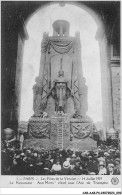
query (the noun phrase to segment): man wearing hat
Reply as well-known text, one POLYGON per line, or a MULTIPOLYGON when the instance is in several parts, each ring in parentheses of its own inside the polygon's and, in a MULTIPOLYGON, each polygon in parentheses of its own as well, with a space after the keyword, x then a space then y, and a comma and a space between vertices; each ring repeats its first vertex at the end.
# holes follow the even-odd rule
POLYGON ((61 171, 61 175, 71 175, 71 169, 69 161, 65 161, 63 164, 62 170, 61 171))
POLYGON ((81 175, 82 173, 82 168, 80 164, 81 163, 76 161, 75 164, 74 168, 72 169, 71 170, 71 175, 81 175))
POLYGON ((121 151, 117 150, 116 149, 115 158, 120 158, 120 152, 121 151))
POLYGON ((5 148, 12 147, 14 144, 16 140, 16 137, 14 133, 14 130, 9 128, 7 128, 3 130, 2 138, 2 142, 3 150, 5 148))
POLYGON ((60 174, 61 168, 60 162, 57 158, 55 165, 54 163, 51 170, 52 174, 56 175, 60 174))
POLYGON ((34 162, 31 162, 28 167, 28 175, 34 175, 35 173, 35 167, 33 163, 34 162))
POLYGON ((114 164, 110 163, 112 164, 108 164, 107 171, 107 175, 115 175, 114 166, 114 164))
POLYGON ((20 150, 24 149, 23 148, 23 144, 24 138, 23 132, 20 131, 19 134, 20 146, 20 150))
POLYGON ((107 169, 106 171, 105 165, 103 161, 100 161, 99 164, 99 170, 98 175, 106 175, 107 173, 107 169))
POLYGON ((95 159, 91 156, 89 156, 89 160, 86 166, 84 167, 87 168, 89 172, 95 172, 97 175, 98 171, 98 163, 96 159, 95 159))
POLYGON ((81 174, 82 175, 88 175, 88 170, 86 169, 82 169, 81 174))
POLYGON ((117 175, 120 175, 120 169, 121 171, 120 164, 120 159, 118 158, 116 158, 115 161, 114 173, 117 175))
POLYGON ((22 165, 21 167, 22 163, 22 159, 20 155, 16 155, 15 157, 15 161, 13 161, 17 163, 14 164, 13 171, 15 175, 21 175, 22 173, 22 165))
POLYGON ((70 157, 70 162, 71 168, 71 170, 74 166, 76 158, 76 156, 73 152, 71 159, 70 157))

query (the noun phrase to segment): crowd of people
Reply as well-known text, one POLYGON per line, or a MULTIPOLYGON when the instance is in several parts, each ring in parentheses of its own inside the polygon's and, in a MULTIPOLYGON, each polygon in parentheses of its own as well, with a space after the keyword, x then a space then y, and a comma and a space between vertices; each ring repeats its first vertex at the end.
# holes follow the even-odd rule
POLYGON ((60 151, 57 147, 57 149, 50 150, 46 150, 43 148, 40 150, 35 150, 34 148, 30 147, 27 148, 25 147, 21 149, 19 147, 18 149, 13 146, 7 146, 2 149, 2 174, 5 175, 120 175, 121 170, 120 167, 120 148, 116 146, 112 145, 107 146, 106 144, 100 144, 102 145, 98 146, 97 150, 91 151, 81 151, 70 149, 60 151))

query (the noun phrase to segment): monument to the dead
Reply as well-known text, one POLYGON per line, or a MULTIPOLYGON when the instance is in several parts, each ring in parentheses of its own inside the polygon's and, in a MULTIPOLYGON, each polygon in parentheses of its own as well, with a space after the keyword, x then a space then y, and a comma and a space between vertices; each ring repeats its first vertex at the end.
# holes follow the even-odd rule
POLYGON ((35 79, 36 83, 33 87, 33 106, 34 114, 29 120, 28 126, 29 138, 25 143, 34 147, 53 148, 57 148, 61 149, 65 148, 76 148, 81 150, 90 149, 96 149, 96 141, 93 140, 96 129, 93 122, 86 114, 88 108, 87 97, 87 87, 85 83, 85 78, 83 77, 81 57, 81 49, 80 34, 76 32, 75 37, 69 37, 69 30, 70 24, 66 21, 58 20, 53 23, 53 36, 49 37, 47 33, 43 33, 43 39, 41 45, 41 58, 39 74, 35 79))

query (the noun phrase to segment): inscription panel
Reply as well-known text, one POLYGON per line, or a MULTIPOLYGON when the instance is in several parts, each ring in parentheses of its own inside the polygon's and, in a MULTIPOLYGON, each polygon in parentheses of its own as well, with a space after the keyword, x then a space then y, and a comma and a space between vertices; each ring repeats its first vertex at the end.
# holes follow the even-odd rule
POLYGON ((53 142, 54 142, 55 147, 59 148, 60 149, 66 148, 65 147, 68 143, 69 141, 70 143, 70 118, 66 116, 64 117, 56 116, 58 117, 52 117, 51 120, 51 126, 50 141, 53 142))

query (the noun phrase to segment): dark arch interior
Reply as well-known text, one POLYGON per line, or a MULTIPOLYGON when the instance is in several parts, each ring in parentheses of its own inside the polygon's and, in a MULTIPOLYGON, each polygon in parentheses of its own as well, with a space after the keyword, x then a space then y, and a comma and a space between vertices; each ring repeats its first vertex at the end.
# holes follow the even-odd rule
MULTIPOLYGON (((18 81, 16 81, 16 73, 21 77, 21 63, 18 63, 17 60, 20 61, 22 60, 16 57, 22 52, 24 41, 27 37, 26 32, 24 28, 24 24, 29 16, 35 12, 38 9, 47 4, 48 6, 48 2, 20 1, 15 2, 2 2, 1 5, 1 62, 1 95, 1 120, 2 124, 1 128, 3 129, 9 127, 13 129, 17 135, 18 122, 19 116, 20 96, 19 92, 21 87, 21 79, 18 81), (19 39, 22 40, 18 43, 18 36, 20 36, 19 39), (17 71, 18 68, 18 73, 17 71)), ((101 1, 97 2, 89 1, 83 3, 79 2, 79 5, 83 4, 88 6, 100 15, 104 23, 105 23, 108 42, 111 46, 111 43, 119 56, 120 53, 120 1, 110 1, 105 2, 101 1)))

